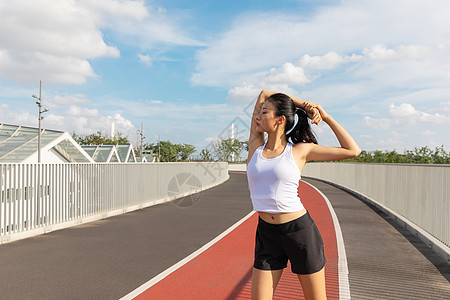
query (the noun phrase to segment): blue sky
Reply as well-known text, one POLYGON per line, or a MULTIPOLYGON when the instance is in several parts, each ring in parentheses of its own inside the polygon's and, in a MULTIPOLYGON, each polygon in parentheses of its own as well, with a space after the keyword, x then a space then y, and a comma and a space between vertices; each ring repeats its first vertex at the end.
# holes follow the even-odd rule
MULTIPOLYGON (((236 121, 238 139, 247 140, 253 102, 261 89, 276 90, 319 103, 345 127, 365 150, 403 150, 427 145, 432 148, 442 145, 450 151, 450 18, 450 3, 446 1, 390 1, 378 0, 314 1, 310 0, 258 1, 223 1, 41 0, 19 0, 0 4, 0 122, 37 127, 37 107, 30 95, 39 93, 39 80, 43 81, 43 104, 51 110, 44 115, 43 127, 85 134, 101 131, 109 135, 112 123, 136 145, 136 130, 144 123, 145 142, 156 143, 158 135, 163 140, 194 145, 199 152, 215 139, 228 137, 228 128, 231 122, 236 121)), ((334 146, 338 143, 326 125, 314 127, 320 144, 334 146)))

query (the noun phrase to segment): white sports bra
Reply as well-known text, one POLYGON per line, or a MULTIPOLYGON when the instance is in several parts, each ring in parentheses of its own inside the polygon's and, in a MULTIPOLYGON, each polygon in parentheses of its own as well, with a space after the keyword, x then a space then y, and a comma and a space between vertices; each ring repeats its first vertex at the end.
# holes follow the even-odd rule
POLYGON ((300 211, 304 208, 298 195, 298 190, 301 173, 292 155, 292 143, 288 142, 282 154, 274 158, 263 158, 262 152, 267 142, 263 145, 256 149, 250 161, 247 166, 247 176, 251 199, 253 204, 253 209, 256 211, 272 213, 280 213, 300 211))

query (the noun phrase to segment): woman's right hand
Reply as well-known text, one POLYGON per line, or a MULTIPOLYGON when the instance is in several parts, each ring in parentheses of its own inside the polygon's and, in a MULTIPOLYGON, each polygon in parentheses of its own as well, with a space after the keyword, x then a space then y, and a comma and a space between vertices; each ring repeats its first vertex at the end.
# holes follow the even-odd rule
POLYGON ((310 118, 312 124, 320 125, 321 121, 322 123, 323 118, 318 108, 316 106, 320 104, 315 104, 305 100, 303 109, 307 114, 308 118, 310 118))

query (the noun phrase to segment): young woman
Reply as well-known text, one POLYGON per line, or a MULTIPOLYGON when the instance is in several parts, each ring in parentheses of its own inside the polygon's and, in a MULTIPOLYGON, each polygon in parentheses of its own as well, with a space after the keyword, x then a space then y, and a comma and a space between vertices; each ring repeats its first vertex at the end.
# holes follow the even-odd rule
POLYGON ((302 204, 297 192, 302 170, 306 162, 313 160, 318 161, 340 160, 358 156, 361 151, 354 139, 319 105, 293 98, 287 95, 263 90, 256 101, 251 124, 247 165, 248 184, 254 209, 260 214, 256 235, 255 255, 252 280, 252 299, 272 299, 276 287, 288 260, 291 264, 292 272, 297 274, 306 299, 326 299, 324 266, 326 262, 322 238, 314 222, 302 204), (309 125, 308 116, 312 123, 319 125, 322 120, 329 125, 342 147, 327 147, 318 145, 309 125), (264 132, 268 133, 268 140, 264 142, 264 132))

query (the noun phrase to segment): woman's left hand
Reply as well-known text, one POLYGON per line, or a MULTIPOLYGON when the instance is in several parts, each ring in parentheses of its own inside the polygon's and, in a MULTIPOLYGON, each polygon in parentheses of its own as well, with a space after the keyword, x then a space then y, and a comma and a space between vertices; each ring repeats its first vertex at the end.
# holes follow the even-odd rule
POLYGON ((305 101, 304 106, 304 108, 303 108, 307 114, 307 116, 311 119, 311 123, 314 124, 319 125, 322 121, 322 117, 318 108, 317 109, 318 104, 311 103, 310 101, 305 101))

